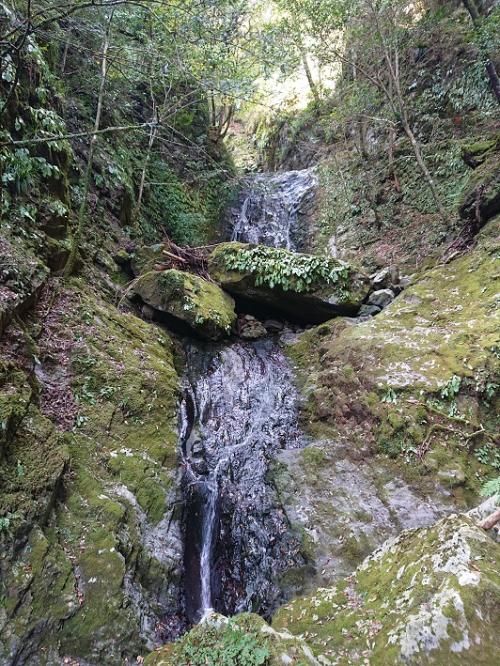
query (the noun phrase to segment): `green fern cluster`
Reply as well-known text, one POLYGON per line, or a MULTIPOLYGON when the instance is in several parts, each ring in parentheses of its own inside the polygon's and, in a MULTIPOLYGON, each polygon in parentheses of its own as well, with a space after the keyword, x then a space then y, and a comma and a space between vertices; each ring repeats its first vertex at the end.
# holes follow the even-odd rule
POLYGON ((249 272, 255 276, 255 286, 279 287, 285 291, 309 292, 326 285, 337 285, 341 291, 347 295, 345 291, 349 275, 349 267, 326 257, 312 255, 298 254, 282 249, 263 246, 255 246, 247 248, 237 249, 230 248, 224 254, 224 261, 226 269, 244 272, 249 272))
POLYGON ((211 627, 204 627, 200 630, 194 632, 192 638, 179 644, 174 653, 178 663, 193 666, 266 666, 269 662, 269 651, 267 647, 257 640, 256 636, 243 630, 229 622, 222 631, 211 627))
POLYGON ((491 479, 484 484, 480 490, 480 494, 485 497, 489 497, 497 494, 500 495, 500 476, 491 479))

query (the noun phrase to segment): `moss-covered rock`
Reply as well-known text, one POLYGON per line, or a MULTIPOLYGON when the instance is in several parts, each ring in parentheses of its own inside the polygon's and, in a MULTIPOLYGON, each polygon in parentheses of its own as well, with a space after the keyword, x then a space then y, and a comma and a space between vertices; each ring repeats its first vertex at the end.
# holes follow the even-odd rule
POLYGON ((498 571, 500 547, 467 517, 455 515, 440 521, 431 528, 407 531, 387 542, 361 565, 352 576, 335 587, 319 589, 308 597, 300 598, 279 610, 273 621, 273 627, 280 631, 284 629, 304 637, 322 663, 351 664, 363 659, 369 664, 450 664, 479 663, 492 666, 497 662, 498 634, 500 627, 500 577, 498 571))
POLYGON ((231 619, 215 614, 211 616, 192 630, 177 643, 166 646, 148 656, 145 660, 145 666, 218 666, 222 664, 229 666, 281 666, 285 664, 292 666, 318 666, 319 662, 314 657, 310 649, 301 638, 293 636, 286 631, 276 631, 257 615, 245 613, 231 619))
MULTIPOLYGON (((492 466, 482 464, 477 456, 466 453, 491 444, 498 429, 497 413, 499 360, 498 345, 499 312, 498 307, 498 218, 484 226, 473 250, 449 263, 423 272, 400 296, 377 317, 357 323, 346 320, 335 320, 304 333, 289 349, 299 368, 306 400, 302 416, 315 434, 346 442, 354 453, 359 450, 364 457, 377 453, 394 458, 413 482, 418 484, 446 464, 458 464, 465 471, 465 489, 477 491, 479 479, 494 471, 492 466), (441 457, 437 463, 431 460, 431 452, 441 457)), ((471 497, 453 489, 460 502, 471 497)))
MULTIPOLYGON (((9 425, 3 441, 3 457, 0 463, 0 538, 2 554, 0 565, 0 662, 59 664, 76 656, 90 663, 122 664, 161 642, 181 623, 180 579, 182 564, 177 463, 177 414, 179 379, 175 369, 171 341, 163 331, 129 313, 121 312, 87 287, 80 279, 53 292, 48 303, 42 303, 22 335, 30 334, 37 347, 37 378, 28 382, 24 373, 6 367, 2 376, 0 405, 9 425), (66 409, 73 419, 60 418, 66 409)), ((8 335, 16 334, 12 323, 8 335)))
POLYGON ((469 219, 473 220, 480 226, 496 215, 500 212, 500 142, 496 142, 494 147, 496 148, 487 159, 476 168, 463 194, 460 206, 460 216, 465 219, 469 219))
POLYGON ((212 340, 216 340, 229 335, 236 320, 233 299, 216 285, 198 276, 174 269, 163 271, 150 271, 139 277, 134 284, 134 292, 141 297, 144 302, 156 310, 164 313, 186 324, 201 337, 212 340))
POLYGON ((296 319, 308 322, 318 323, 340 314, 356 314, 369 292, 371 287, 368 278, 352 269, 347 265, 330 258, 290 252, 284 249, 230 242, 218 245, 209 258, 209 269, 212 276, 224 289, 240 299, 252 302, 296 319))

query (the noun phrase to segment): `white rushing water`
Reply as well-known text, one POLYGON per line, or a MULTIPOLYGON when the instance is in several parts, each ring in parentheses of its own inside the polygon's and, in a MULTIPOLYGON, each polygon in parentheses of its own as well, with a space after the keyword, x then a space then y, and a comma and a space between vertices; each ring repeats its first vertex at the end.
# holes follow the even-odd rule
MULTIPOLYGON (((275 339, 267 338, 260 341, 207 346, 191 344, 187 349, 187 373, 185 381, 185 397, 181 410, 181 437, 184 452, 185 486, 192 509, 187 518, 192 543, 186 546, 191 549, 186 565, 191 588, 191 618, 200 620, 210 615, 214 609, 251 610, 256 606, 271 608, 278 594, 274 579, 288 562, 293 562, 298 549, 288 533, 288 523, 266 478, 270 462, 278 450, 300 446, 300 437, 297 422, 297 394, 288 360, 275 339), (214 599, 214 553, 224 549, 220 544, 221 533, 230 536, 231 544, 224 570, 219 565, 219 595, 214 599), (226 527, 221 528, 221 505, 226 527), (194 585, 192 579, 197 576, 200 580, 194 585)), ((234 222, 233 239, 292 249, 293 231, 301 205, 314 188, 316 179, 312 170, 255 176, 249 183, 242 199, 241 209, 234 222)))
POLYGON ((312 168, 307 170, 257 175, 250 180, 243 192, 243 201, 240 209, 235 213, 232 240, 237 241, 291 249, 296 249, 292 239, 294 227, 301 207, 308 196, 312 194, 317 183, 317 178, 312 168))

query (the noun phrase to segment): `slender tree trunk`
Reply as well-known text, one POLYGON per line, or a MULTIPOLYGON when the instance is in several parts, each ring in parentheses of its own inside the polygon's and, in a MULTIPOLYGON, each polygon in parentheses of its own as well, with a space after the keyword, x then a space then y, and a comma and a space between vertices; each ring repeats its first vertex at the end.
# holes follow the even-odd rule
MULTIPOLYGON (((498 103, 500 104, 500 79, 494 63, 491 59, 489 54, 481 42, 482 42, 482 37, 479 33, 479 49, 481 54, 485 60, 484 65, 488 76, 491 89, 498 103)), ((475 0, 463 0, 463 3, 470 15, 474 26, 478 32, 480 32, 482 19, 481 14, 476 4, 475 0)))
POLYGON ((389 142, 388 149, 389 171, 389 175, 392 180, 394 184, 395 189, 399 194, 401 191, 401 186, 396 170, 395 165, 394 148, 396 137, 396 131, 394 125, 391 124, 389 128, 389 142))
MULTIPOLYGON (((154 89, 154 59, 152 56, 149 63, 149 84, 152 114, 152 123, 150 127, 148 143, 142 169, 137 199, 136 203, 133 209, 132 218, 132 224, 135 229, 139 229, 139 218, 144 192, 147 172, 157 131, 157 124, 160 119, 160 114, 156 104, 154 89)), ((149 39, 153 42, 154 33, 152 17, 149 13, 149 39)), ((166 94, 164 100, 164 107, 166 102, 166 94)))
POLYGON ((92 175, 94 152, 101 120, 105 87, 108 67, 108 53, 110 45, 111 33, 111 28, 113 13, 111 13, 107 25, 102 49, 101 70, 97 102, 97 106, 94 124, 94 132, 91 137, 90 142, 86 168, 84 177, 82 199, 78 214, 76 229, 72 239, 70 253, 62 274, 66 277, 70 276, 74 271, 81 242, 87 209, 88 201, 88 197, 92 175))
POLYGON ((65 43, 62 60, 61 67, 61 74, 63 75, 65 72, 67 60, 68 53, 70 44, 71 34, 71 29, 69 29, 67 38, 65 43))
POLYGON ((417 163, 427 183, 441 218, 444 222, 448 222, 448 215, 445 209, 438 191, 436 187, 435 182, 426 164, 422 154, 419 142, 416 138, 407 118, 406 113, 403 113, 402 122, 404 130, 412 146, 417 163))
POLYGON ((300 49, 301 57, 307 80, 312 94, 315 102, 319 102, 319 92, 310 67, 305 48, 301 44, 300 49))
POLYGON ((134 227, 138 227, 138 222, 144 191, 147 172, 156 135, 157 128, 155 124, 151 124, 147 149, 142 168, 137 200, 134 209, 132 218, 134 227))
POLYGON ((375 21, 376 29, 380 36, 382 44, 384 57, 387 67, 390 83, 390 90, 385 86, 382 88, 387 97, 390 104, 394 111, 398 112, 404 130, 411 144, 418 165, 427 184, 441 219, 446 223, 448 222, 448 215, 443 204, 433 178, 425 162, 420 145, 414 133, 410 123, 404 95, 401 88, 401 84, 398 48, 387 44, 383 30, 379 23, 379 18, 375 8, 370 4, 375 21), (393 96, 395 96, 396 104, 393 96))

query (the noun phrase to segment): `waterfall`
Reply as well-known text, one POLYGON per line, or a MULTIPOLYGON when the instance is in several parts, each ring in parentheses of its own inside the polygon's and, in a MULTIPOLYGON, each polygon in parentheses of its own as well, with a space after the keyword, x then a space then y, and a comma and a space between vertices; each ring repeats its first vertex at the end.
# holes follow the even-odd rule
POLYGON ((301 171, 295 171, 272 174, 259 174, 247 182, 247 186, 243 189, 242 202, 239 209, 234 212, 234 219, 232 240, 236 241, 280 247, 292 250, 296 249, 296 243, 293 239, 298 215, 305 201, 313 194, 317 181, 313 168, 301 171))
MULTIPOLYGON (((286 569, 304 566, 298 536, 292 533, 273 484, 267 478, 278 450, 302 446, 303 442, 298 426, 298 397, 289 363, 276 338, 269 337, 255 342, 236 341, 228 344, 189 343, 186 348, 187 370, 184 382, 184 398, 181 408, 181 436, 187 508, 186 512, 185 581, 187 614, 191 621, 198 621, 215 610, 229 614, 249 610, 269 614, 283 598, 277 579, 286 569)), ((233 238, 291 248, 294 225, 302 202, 316 182, 313 173, 308 171, 256 176, 245 193, 240 215, 235 218, 233 238)))

